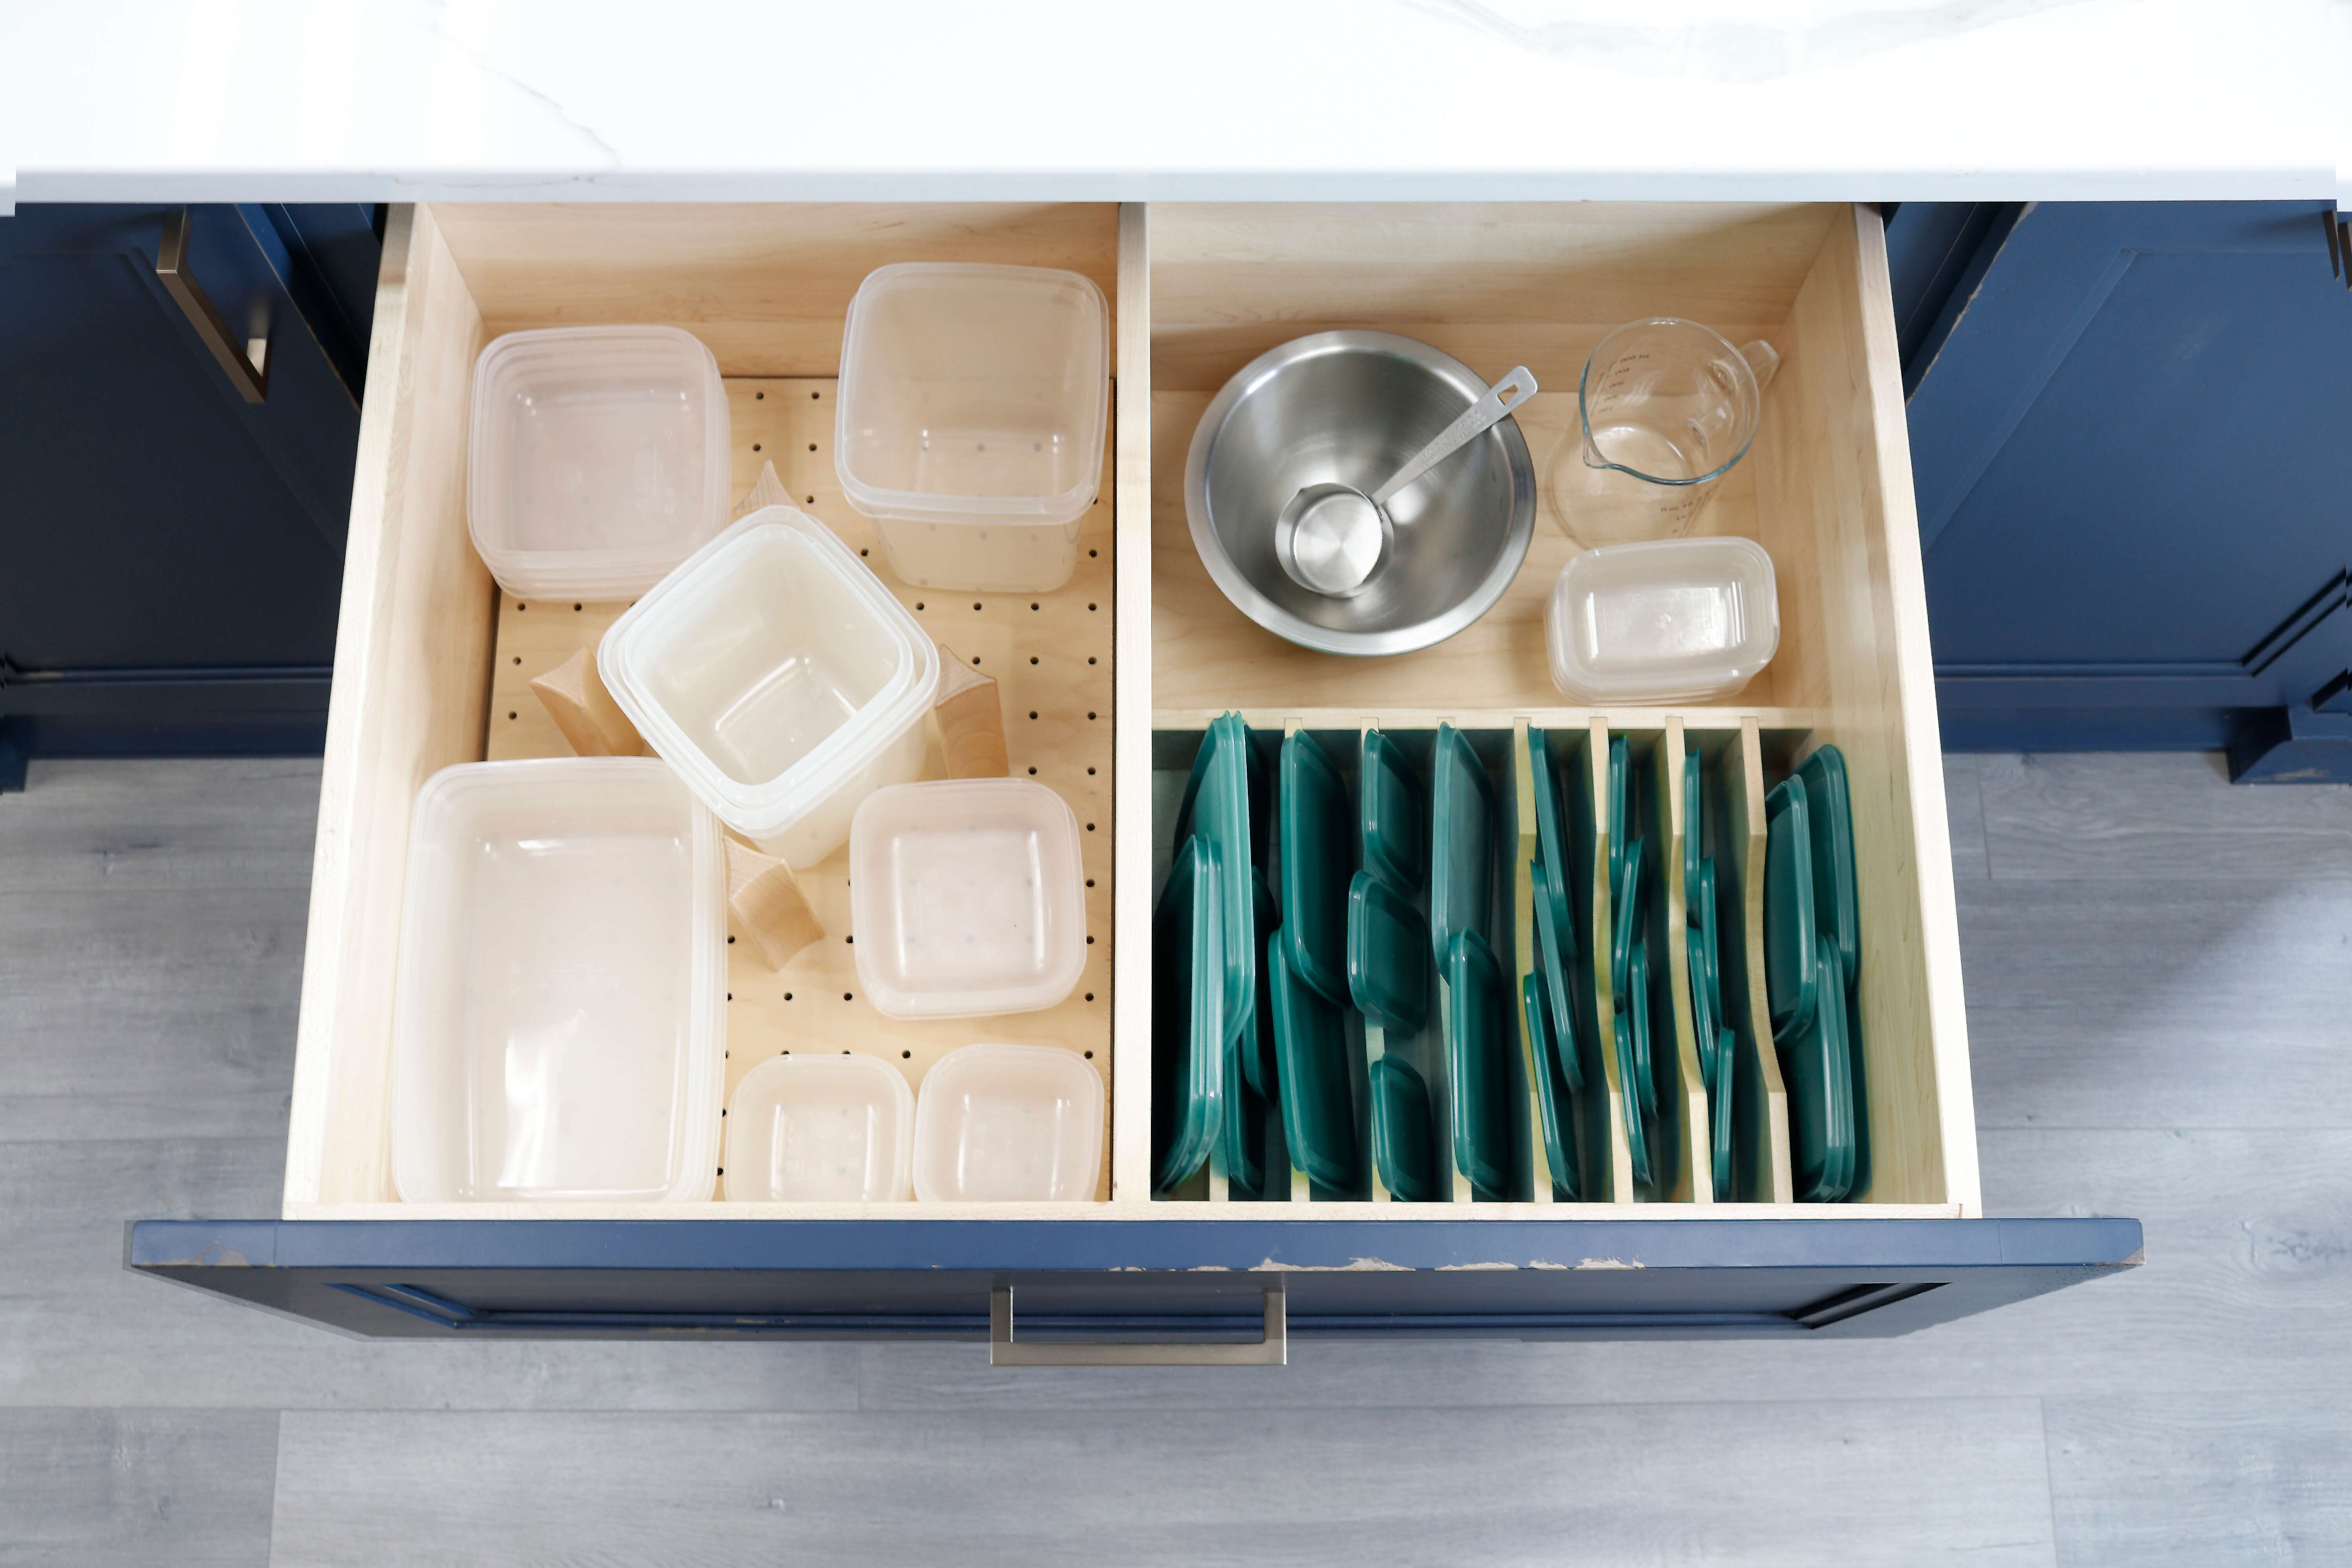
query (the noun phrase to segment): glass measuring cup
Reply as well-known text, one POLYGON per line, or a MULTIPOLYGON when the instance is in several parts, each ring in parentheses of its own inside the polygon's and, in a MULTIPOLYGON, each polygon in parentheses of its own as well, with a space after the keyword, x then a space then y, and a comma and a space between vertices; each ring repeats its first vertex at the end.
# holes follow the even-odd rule
POLYGON ((1746 455, 1756 431, 1762 392, 1779 368, 1779 354, 1761 340, 1738 347, 1699 322, 1656 317, 1629 323, 1610 331, 1587 360, 1579 388, 1580 427, 1577 443, 1554 465, 1553 493, 1566 531, 1583 546, 1683 536, 1705 509, 1722 477, 1746 455))

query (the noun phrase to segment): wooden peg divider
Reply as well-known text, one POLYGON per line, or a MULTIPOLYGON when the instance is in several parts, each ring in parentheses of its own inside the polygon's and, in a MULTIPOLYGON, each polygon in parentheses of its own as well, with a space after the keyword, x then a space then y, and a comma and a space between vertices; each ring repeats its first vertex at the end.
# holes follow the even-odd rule
POLYGON ((598 676, 591 650, 581 647, 561 664, 529 683, 575 753, 583 757, 633 756, 646 754, 647 749, 631 722, 618 707, 598 676))
POLYGON ((730 909, 737 921, 751 937, 773 969, 781 970, 792 956, 824 937, 824 929, 800 889, 790 867, 730 837, 726 840, 730 909))

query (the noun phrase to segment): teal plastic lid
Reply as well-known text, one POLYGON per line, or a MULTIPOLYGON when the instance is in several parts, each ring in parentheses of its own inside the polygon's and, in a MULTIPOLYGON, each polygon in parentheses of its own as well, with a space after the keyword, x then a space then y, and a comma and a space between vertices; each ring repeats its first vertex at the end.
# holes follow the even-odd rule
POLYGON ((1633 1181, 1643 1185, 1653 1185, 1643 1114, 1633 1085, 1633 1067, 1630 1024, 1626 1014, 1620 1012, 1612 1016, 1614 1045, 1623 1091, 1622 1099, 1623 1122, 1629 1146, 1633 1181))
POLYGON ((1849 782, 1844 759, 1836 746, 1822 746, 1799 766, 1796 775, 1805 785, 1810 821, 1813 880, 1820 929, 1833 938, 1843 985, 1853 986, 1858 973, 1860 940, 1853 818, 1849 782))
POLYGON ((1400 747, 1375 730, 1363 732, 1360 746, 1358 834, 1360 864, 1380 875, 1396 891, 1409 899, 1422 891, 1426 873, 1427 829, 1418 771, 1400 747))
POLYGON ((1735 1121, 1734 1110, 1736 1042, 1729 1029, 1719 1032, 1713 1055, 1717 1063, 1715 1082, 1710 1086, 1712 1135, 1711 1143, 1713 1192, 1717 1202, 1733 1201, 1732 1192, 1735 1121))
POLYGON ((1216 863, 1206 844, 1195 836, 1180 845, 1155 911, 1153 926, 1153 1152, 1155 1192, 1168 1192, 1192 1176, 1205 1161, 1221 1131, 1224 1072, 1223 924, 1216 863))
POLYGON ((1817 952, 1811 839, 1805 784, 1792 777, 1775 786, 1767 798, 1768 830, 1764 909, 1765 969, 1769 1012, 1776 1038, 1807 1030, 1815 1011, 1817 952))
POLYGON ((1264 1154, 1267 1120, 1265 1100, 1244 1081, 1238 1056, 1229 1049, 1224 1058, 1223 1105, 1219 1142, 1230 1195, 1255 1199, 1266 1196, 1264 1154))
POLYGON ((1344 1014, 1297 976, 1289 961, 1289 944, 1278 942, 1272 944, 1269 966, 1275 1038, 1278 1054, 1281 1116, 1290 1161, 1318 1186, 1353 1193, 1360 1184, 1360 1150, 1349 1081, 1349 1048, 1344 1014))
POLYGON ((1576 1054, 1572 1003, 1568 988, 1568 964, 1564 962, 1556 922, 1549 901, 1538 895, 1533 903, 1538 936, 1537 972, 1544 976, 1549 1019, 1549 1037, 1555 1047, 1559 1066, 1569 1089, 1580 1092, 1584 1086, 1583 1068, 1576 1054))
POLYGON ((1568 895, 1568 843, 1563 826, 1559 794, 1553 772, 1544 729, 1530 727, 1528 733, 1531 770, 1539 852, 1535 879, 1539 910, 1548 903, 1556 936, 1562 940, 1560 957, 1563 964, 1577 957, 1576 932, 1568 895))
POLYGON ((1435 1202, 1441 1195, 1437 1177, 1433 1105, 1425 1084, 1416 1068, 1397 1056, 1384 1056, 1370 1063, 1370 1080, 1376 1164, 1381 1184, 1398 1200, 1415 1203, 1435 1202))
POLYGON ((1628 964, 1628 1000, 1626 1011, 1630 1018, 1633 1058, 1641 1110, 1645 1116, 1658 1116, 1659 1103, 1655 1075, 1656 1059, 1652 1035, 1652 997, 1647 938, 1634 940, 1628 964))
POLYGON ((1826 1201, 1843 1201, 1853 1192, 1856 1155, 1856 1123, 1860 1111, 1854 1094, 1852 1047, 1844 1002, 1844 987, 1833 983, 1837 963, 1833 941, 1825 935, 1821 938, 1820 963, 1823 980, 1819 1005, 1824 1019, 1823 1030, 1836 1099, 1832 1125, 1832 1152, 1837 1156, 1835 1191, 1826 1201))
POLYGON ((1705 940, 1697 928, 1685 928, 1686 970, 1689 976, 1695 1039, 1698 1049, 1703 1081, 1711 1090, 1717 1071, 1716 1045, 1717 1030, 1716 1014, 1705 981, 1704 961, 1701 951, 1705 940))
POLYGON ((1252 1015, 1250 999, 1255 990, 1257 946, 1252 939, 1254 916, 1250 868, 1252 861, 1246 729, 1236 713, 1213 720, 1197 753, 1178 815, 1179 841, 1188 835, 1207 844, 1219 868, 1218 889, 1223 926, 1223 1016, 1229 1039, 1239 1036, 1252 1015))
POLYGON ((1466 931, 1483 932, 1491 918, 1495 856, 1496 814, 1492 783, 1468 740, 1451 724, 1441 724, 1435 734, 1433 766, 1429 911, 1433 954, 1443 965, 1454 935, 1466 931))
POLYGON ((1610 738, 1606 774, 1608 830, 1610 837, 1609 870, 1611 886, 1615 888, 1625 862, 1626 836, 1632 816, 1630 744, 1628 738, 1621 734, 1610 738))
POLYGON ((1629 984, 1628 967, 1640 912, 1644 842, 1637 839, 1619 863, 1611 887, 1614 902, 1611 961, 1612 994, 1617 1008, 1623 1009, 1629 984))
POLYGON ((1420 914, 1381 878, 1368 870, 1356 873, 1349 885, 1348 909, 1347 978, 1350 1001, 1374 1024, 1406 1034, 1418 1033, 1427 1022, 1429 1005, 1429 965, 1426 960, 1426 926, 1420 914))
POLYGON ((1501 967, 1485 939, 1475 930, 1461 930, 1452 936, 1446 958, 1446 1045, 1451 1080, 1452 1138, 1455 1167, 1471 1179, 1475 1195, 1481 1201, 1501 1201, 1511 1196, 1513 1149, 1509 1063, 1510 1026, 1501 967))
POLYGON ((1686 908, 1695 905, 1697 898, 1696 886, 1702 858, 1704 829, 1702 769, 1701 755, 1696 751, 1685 752, 1682 784, 1684 813, 1683 866, 1686 908))
MULTIPOLYGON (((1840 988, 1825 986, 1813 1016, 1784 1042, 1781 1051, 1789 1096, 1791 1152, 1797 1199, 1803 1202, 1836 1202, 1847 1195, 1853 1173, 1853 1107, 1840 988)), ((1828 939, 1815 937, 1825 948, 1828 939)))
POLYGON ((1253 900, 1253 951, 1256 959, 1253 1002, 1247 1026, 1235 1037, 1233 1047, 1249 1088, 1269 1104, 1275 1100, 1276 1069, 1270 986, 1265 977, 1268 952, 1278 941, 1279 910, 1262 874, 1253 868, 1251 875, 1253 900))
POLYGON ((1276 815, 1279 822, 1282 941, 1295 975, 1334 1005, 1344 1005, 1349 1001, 1346 964, 1349 883, 1353 870, 1345 782, 1320 744, 1301 731, 1288 736, 1281 746, 1276 815))
POLYGON ((1578 1178, 1575 1167, 1572 1120, 1565 1089, 1559 1082, 1554 1062, 1556 1053, 1550 1021, 1552 1006, 1542 969, 1532 970, 1522 981, 1522 1000, 1532 1051, 1543 1139, 1555 1201, 1578 1201, 1578 1178))

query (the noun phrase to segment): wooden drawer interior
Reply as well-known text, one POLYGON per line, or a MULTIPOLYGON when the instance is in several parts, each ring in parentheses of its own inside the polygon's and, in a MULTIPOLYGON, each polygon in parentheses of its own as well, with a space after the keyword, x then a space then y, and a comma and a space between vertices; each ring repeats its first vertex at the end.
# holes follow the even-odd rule
MULTIPOLYGON (((1515 784, 1529 725, 1560 735, 1602 726, 1714 752, 1749 734, 1767 770, 1824 741, 1842 746, 1853 769, 1871 976, 1864 988, 1874 1142, 1901 1153, 1852 1213, 1975 1213, 1974 1138, 1926 630, 1883 255, 1874 216, 1838 206, 1139 207, 1092 205, 444 206, 398 209, 386 246, 347 558, 289 1136, 287 1217, 1205 1216, 1258 1206, 1149 1202, 1150 921, 1162 845, 1152 795, 1184 740, 1228 708, 1269 731, 1465 728, 1515 784), (555 752, 561 745, 526 693, 529 676, 593 639, 619 606, 528 604, 498 594, 469 543, 463 496, 473 360, 498 332, 534 326, 654 321, 687 327, 711 347, 729 383, 739 494, 771 458, 793 497, 862 549, 868 526, 842 502, 830 463, 831 395, 847 300, 875 266, 927 258, 1065 267, 1092 277, 1114 306, 1116 425, 1110 467, 1076 579, 1052 595, 938 595, 885 580, 950 649, 1000 678, 1015 775, 1034 765, 1087 822, 1089 964, 1070 1002, 1029 1018, 892 1026, 856 998, 837 876, 811 879, 832 937, 777 974, 732 947, 730 1080, 775 1049, 860 1049, 897 1060, 915 1081, 940 1051, 974 1039, 1040 1039, 1088 1054, 1112 1089, 1103 1205, 398 1205, 390 1184, 387 1072, 394 969, 411 800, 431 773, 457 761, 555 752), (1194 556, 1182 518, 1181 470, 1193 424, 1223 378, 1265 347, 1323 326, 1381 326, 1426 339, 1487 373, 1524 361, 1552 388, 1520 416, 1541 477, 1562 452, 1583 353, 1613 323, 1670 312, 1773 342, 1785 357, 1754 452, 1729 478, 1701 528, 1759 538, 1779 567, 1783 637, 1772 668, 1730 705, 1601 712, 1560 708, 1540 656, 1541 598, 1571 549, 1544 506, 1526 568, 1498 608, 1450 643, 1405 658, 1353 662, 1305 653, 1256 630, 1221 597, 1194 556)), ((1455 1206, 1303 1203, 1307 1217, 1458 1215, 1455 1206)), ((1518 1216, 1623 1214, 1621 1204, 1475 1205, 1518 1216)), ((1801 1213, 1795 1205, 1740 1205, 1735 1213, 1801 1213)), ((1644 1211, 1725 1212, 1691 1201, 1644 1211)))
MULTIPOLYGON (((1865 972, 1861 993, 1874 1180, 1842 1213, 1976 1213, 1978 1194, 1962 1003, 1920 572, 1881 231, 1871 210, 1833 205, 1747 208, 1576 204, 1487 206, 1154 205, 1150 212, 1153 729, 1165 762, 1221 711, 1239 710, 1255 731, 1421 731, 1445 721, 1475 735, 1628 733, 1640 754, 1695 746, 1719 770, 1727 746, 1752 761, 1747 788, 1757 793, 1820 743, 1842 748, 1853 782, 1865 972), (1380 327, 1434 343, 1487 376, 1525 362, 1547 389, 1518 413, 1541 489, 1534 545, 1505 599, 1468 631, 1415 655, 1363 660, 1310 652, 1259 629, 1226 601, 1198 560, 1183 509, 1183 460, 1202 412, 1223 382, 1258 354, 1301 333, 1338 327, 1380 327), (1654 313, 1706 321, 1735 341, 1762 336, 1784 356, 1752 452, 1727 478, 1696 531, 1756 538, 1775 559, 1782 628, 1776 659, 1744 692, 1723 703, 1598 710, 1564 706, 1544 663, 1542 605, 1572 545, 1551 500, 1557 465, 1578 461, 1576 384, 1589 349, 1621 321, 1654 313)), ((1741 1213, 1825 1212, 1786 1203, 1785 1123, 1750 1146, 1782 1149, 1780 1172, 1741 1181, 1741 1213)), ((1716 1212, 1706 1174, 1683 1163, 1672 1196, 1643 1214, 1716 1212)), ((1625 1199, 1622 1129, 1612 1150, 1615 1178, 1584 1187, 1625 1199)), ((1591 1204, 1553 1204, 1536 1183, 1539 1200, 1514 1214, 1593 1214, 1591 1204)))

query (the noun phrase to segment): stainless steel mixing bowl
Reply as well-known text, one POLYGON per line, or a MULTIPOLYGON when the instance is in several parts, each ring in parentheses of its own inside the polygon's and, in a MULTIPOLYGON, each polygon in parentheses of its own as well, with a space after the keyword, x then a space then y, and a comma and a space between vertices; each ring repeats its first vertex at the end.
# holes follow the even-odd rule
POLYGON ((1506 418, 1396 496, 1390 508, 1396 525, 1391 555, 1364 590, 1347 597, 1325 596, 1292 580, 1276 559, 1274 525, 1284 506, 1304 486, 1337 481, 1368 490, 1379 485, 1487 391, 1487 384, 1458 360, 1414 339, 1372 331, 1334 331, 1301 337, 1263 354, 1231 379, 1213 400, 1195 431, 1186 468, 1185 498, 1190 531, 1202 560, 1224 595, 1255 623, 1302 647, 1342 655, 1391 656, 1431 646, 1470 626, 1499 599, 1517 573, 1531 542, 1537 492, 1530 455, 1515 420, 1506 418))

